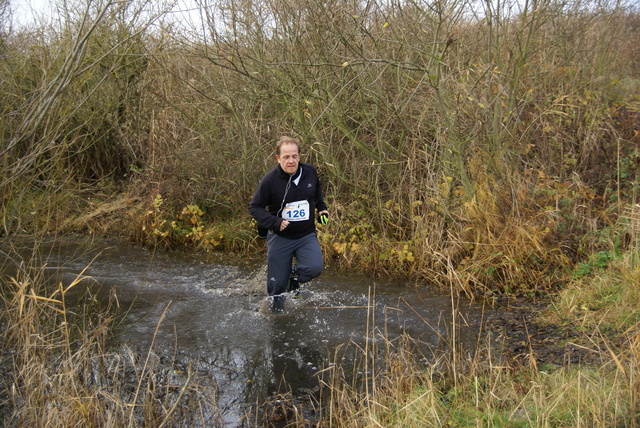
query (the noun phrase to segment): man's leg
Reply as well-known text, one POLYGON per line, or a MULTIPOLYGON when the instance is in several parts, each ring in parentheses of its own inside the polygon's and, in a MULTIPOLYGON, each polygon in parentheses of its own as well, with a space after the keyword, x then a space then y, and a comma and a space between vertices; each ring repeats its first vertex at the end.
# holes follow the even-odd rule
POLYGON ((267 238, 267 260, 268 264, 267 281, 267 291, 270 296, 279 295, 287 291, 287 287, 290 274, 293 254, 295 250, 295 241, 280 237, 270 231, 267 238))
POLYGON ((304 283, 309 281, 318 276, 322 273, 323 263, 322 253, 316 234, 312 233, 300 239, 294 253, 297 260, 297 273, 299 283, 304 283))

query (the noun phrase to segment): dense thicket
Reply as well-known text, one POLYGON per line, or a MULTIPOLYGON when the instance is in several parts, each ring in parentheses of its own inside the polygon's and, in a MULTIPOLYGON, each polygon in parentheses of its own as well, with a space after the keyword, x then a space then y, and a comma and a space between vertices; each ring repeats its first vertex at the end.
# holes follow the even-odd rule
POLYGON ((616 249, 635 236, 618 226, 635 204, 640 164, 640 15, 633 3, 587 1, 477 2, 463 1, 242 0, 220 2, 185 15, 165 14, 144 1, 109 2, 65 9, 52 22, 17 31, 4 24, 0 70, 0 109, 2 116, 2 214, 4 234, 67 225, 70 206, 84 216, 83 228, 100 214, 120 217, 131 239, 168 244, 187 240, 206 248, 245 248, 253 237, 246 205, 260 176, 273 165, 273 143, 283 133, 302 136, 305 159, 320 167, 332 213, 331 225, 320 233, 326 256, 368 269, 409 273, 456 286, 466 292, 500 289, 544 290, 561 283, 568 267, 616 249), (117 207, 96 206, 90 201, 115 186, 126 196, 117 207))

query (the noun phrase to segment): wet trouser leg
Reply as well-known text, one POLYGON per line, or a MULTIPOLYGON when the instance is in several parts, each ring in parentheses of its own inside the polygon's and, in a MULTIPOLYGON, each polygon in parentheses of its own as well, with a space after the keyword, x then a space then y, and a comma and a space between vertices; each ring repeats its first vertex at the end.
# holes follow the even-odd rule
POLYGON ((303 283, 307 282, 321 274, 323 266, 323 261, 320 246, 315 233, 310 234, 298 239, 293 240, 284 238, 277 235, 270 231, 267 238, 267 258, 268 262, 267 285, 267 291, 270 296, 278 295, 286 292, 291 271, 292 260, 294 256, 296 257, 299 282, 303 283))
POLYGON ((322 273, 323 265, 323 261, 321 249, 315 233, 301 237, 299 245, 294 253, 297 263, 297 271, 299 283, 306 283, 317 277, 322 273))

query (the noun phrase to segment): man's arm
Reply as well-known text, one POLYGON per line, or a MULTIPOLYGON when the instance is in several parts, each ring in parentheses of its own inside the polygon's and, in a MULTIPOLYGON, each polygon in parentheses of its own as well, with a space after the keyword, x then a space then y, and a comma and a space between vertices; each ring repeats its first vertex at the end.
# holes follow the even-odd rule
POLYGON ((278 218, 267 211, 266 208, 269 203, 269 193, 270 195, 268 184, 265 176, 260 182, 249 204, 248 209, 251 216, 255 219, 259 226, 271 230, 282 230, 281 226, 284 219, 278 218))
POLYGON ((316 183, 315 190, 316 188, 315 197, 315 204, 319 215, 324 213, 329 214, 326 203, 323 198, 323 194, 320 181, 316 170, 316 183))

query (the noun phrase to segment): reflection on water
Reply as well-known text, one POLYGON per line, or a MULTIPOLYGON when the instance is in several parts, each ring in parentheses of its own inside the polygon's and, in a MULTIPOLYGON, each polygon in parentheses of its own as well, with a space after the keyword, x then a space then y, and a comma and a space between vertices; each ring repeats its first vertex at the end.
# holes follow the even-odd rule
MULTIPOLYGON (((383 338, 395 340, 404 334, 409 335, 424 351, 448 342, 453 310, 451 297, 432 292, 426 287, 411 287, 390 278, 373 280, 363 275, 339 273, 328 267, 321 277, 303 286, 301 299, 287 299, 287 313, 274 315, 261 310, 266 300, 263 258, 247 260, 203 254, 151 251, 116 241, 85 242, 69 240, 41 247, 41 263, 46 265, 54 278, 68 285, 82 271, 93 279, 81 282, 81 287, 90 287, 94 295, 106 301, 115 292, 119 306, 126 314, 116 336, 120 344, 145 353, 152 345, 159 353, 185 361, 197 360, 199 376, 218 386, 218 404, 227 426, 237 426, 250 408, 275 393, 291 392, 295 395, 318 390, 317 373, 333 359, 337 348, 346 343, 359 347, 372 346, 383 338)), ((476 310, 472 305, 456 300, 457 309, 468 315, 476 310)), ((459 338, 464 345, 472 342, 473 332, 462 329, 459 338)), ((10 270, 10 264, 5 259, 4 268, 10 270)), ((342 355, 348 363, 350 355, 342 355)))

